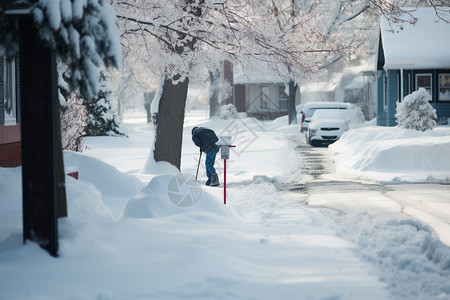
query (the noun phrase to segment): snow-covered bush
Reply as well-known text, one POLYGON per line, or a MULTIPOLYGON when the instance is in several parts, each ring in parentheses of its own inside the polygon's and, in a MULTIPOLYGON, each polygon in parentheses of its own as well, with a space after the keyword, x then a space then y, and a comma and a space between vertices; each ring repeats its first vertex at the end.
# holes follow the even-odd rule
POLYGON ((429 102, 429 94, 424 88, 420 88, 420 89, 405 97, 402 102, 397 102, 397 112, 395 115, 398 125, 403 128, 409 129, 413 129, 421 131, 432 129, 436 126, 436 120, 437 118, 436 111, 429 102))
POLYGON ((233 104, 228 104, 221 106, 220 117, 221 118, 227 120, 233 119, 237 119, 239 114, 233 104))
POLYGON ((84 151, 83 143, 84 129, 86 125, 86 118, 87 114, 86 109, 81 98, 79 98, 75 93, 65 99, 63 95, 60 92, 59 96, 61 108, 60 115, 60 123, 61 127, 60 129, 61 135, 62 149, 80 152, 84 151))
POLYGON ((121 130, 117 120, 117 116, 111 105, 112 90, 104 72, 100 72, 100 90, 97 96, 97 98, 92 101, 85 101, 85 104, 88 116, 87 117, 87 123, 85 130, 87 136, 117 136, 126 135, 121 130))

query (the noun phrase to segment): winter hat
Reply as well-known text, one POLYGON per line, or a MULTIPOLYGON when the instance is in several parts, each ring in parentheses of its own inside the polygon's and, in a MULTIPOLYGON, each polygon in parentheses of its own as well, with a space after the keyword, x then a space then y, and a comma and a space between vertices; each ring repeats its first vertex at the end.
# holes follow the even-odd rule
POLYGON ((199 127, 193 127, 191 133, 193 135, 195 130, 199 127))

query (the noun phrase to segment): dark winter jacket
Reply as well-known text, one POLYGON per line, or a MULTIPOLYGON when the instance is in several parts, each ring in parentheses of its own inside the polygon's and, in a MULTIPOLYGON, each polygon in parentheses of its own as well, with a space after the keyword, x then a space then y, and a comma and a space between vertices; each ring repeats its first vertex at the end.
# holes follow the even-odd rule
POLYGON ((219 147, 215 144, 219 140, 217 136, 213 130, 207 128, 201 127, 194 127, 192 130, 192 139, 195 145, 199 147, 200 147, 201 151, 208 153, 211 149, 219 147))

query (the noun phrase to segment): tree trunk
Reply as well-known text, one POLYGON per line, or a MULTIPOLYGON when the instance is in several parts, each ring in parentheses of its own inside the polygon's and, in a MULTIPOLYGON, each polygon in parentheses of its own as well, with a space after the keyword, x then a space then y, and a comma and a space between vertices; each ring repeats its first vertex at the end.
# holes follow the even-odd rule
POLYGON ((288 105, 289 125, 292 124, 296 124, 297 122, 297 114, 296 110, 295 99, 296 93, 298 86, 293 80, 289 80, 289 90, 288 105))
POLYGON ((209 71, 210 81, 210 87, 209 92, 210 100, 209 98, 210 108, 210 118, 215 117, 213 116, 219 115, 220 111, 219 110, 220 106, 218 96, 219 98, 218 87, 219 89, 220 77, 220 73, 219 69, 214 71, 209 71))
POLYGON ((163 161, 168 162, 180 169, 181 163, 181 155, 183 131, 184 116, 189 80, 189 78, 187 78, 175 85, 174 85, 171 79, 165 79, 163 87, 163 90, 159 104, 159 112, 152 117, 155 124, 155 135, 154 156, 155 162, 163 161))

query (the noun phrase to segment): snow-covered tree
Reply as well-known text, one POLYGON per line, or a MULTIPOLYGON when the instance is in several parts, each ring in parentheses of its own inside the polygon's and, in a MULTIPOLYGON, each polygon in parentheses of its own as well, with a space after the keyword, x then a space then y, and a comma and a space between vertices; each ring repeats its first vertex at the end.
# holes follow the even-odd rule
POLYGON ((398 125, 403 128, 409 129, 413 129, 421 131, 429 130, 433 129, 436 125, 436 120, 437 118, 436 111, 429 102, 429 93, 423 88, 418 89, 420 90, 414 92, 409 95, 405 96, 402 102, 397 102, 397 112, 395 115, 398 125))
POLYGON ((155 160, 167 161, 178 167, 180 167, 182 130, 189 77, 198 77, 199 72, 217 69, 223 60, 244 64, 248 72, 252 66, 263 63, 281 75, 292 79, 317 72, 320 64, 319 57, 332 51, 332 45, 325 45, 322 37, 309 15, 300 15, 291 25, 291 29, 298 28, 302 34, 287 34, 281 31, 266 2, 262 0, 240 1, 180 0, 163 1, 158 0, 142 1, 125 1, 117 0, 116 5, 123 35, 124 51, 135 51, 133 57, 138 57, 144 66, 157 77, 162 78, 163 86, 160 101, 154 101, 156 129, 155 147, 153 152, 155 160), (289 71, 284 65, 292 66, 289 71))
POLYGON ((403 24, 406 23, 415 24, 418 20, 414 13, 417 7, 432 7, 435 11, 436 15, 441 21, 450 22, 449 16, 450 10, 450 0, 394 0, 396 1, 388 0, 370 0, 370 5, 378 10, 387 20, 393 31, 403 30, 403 24))
POLYGON ((59 92, 59 98, 61 106, 60 115, 60 122, 61 126, 60 130, 61 134, 62 149, 80 152, 84 151, 83 142, 83 138, 85 134, 84 129, 86 125, 87 114, 86 109, 81 98, 79 98, 74 92, 70 97, 66 98, 59 92))
POLYGON ((58 92, 60 123, 60 130, 62 146, 62 150, 68 150, 80 152, 84 151, 83 144, 83 138, 85 134, 84 127, 85 129, 87 116, 86 108, 83 104, 83 99, 76 93, 70 91, 69 80, 66 76, 67 66, 62 63, 57 63, 58 81, 58 92))
POLYGON ((87 136, 117 136, 124 135, 120 128, 116 114, 112 107, 111 102, 112 93, 110 85, 105 72, 100 72, 100 84, 99 91, 96 98, 93 101, 85 102, 87 117, 85 132, 87 136))
POLYGON ((238 114, 237 110, 233 104, 227 104, 221 106, 220 114, 220 118, 227 120, 233 119, 237 119, 239 116, 239 112, 238 114))
POLYGON ((229 98, 233 94, 233 89, 230 83, 226 80, 221 80, 221 71, 217 69, 213 71, 209 71, 209 99, 210 113, 210 117, 219 116, 221 113, 221 106, 225 99, 229 98))
POLYGON ((220 98, 219 96, 221 80, 220 79, 220 70, 218 69, 214 69, 216 70, 209 71, 209 83, 210 81, 209 90, 209 97, 210 113, 210 117, 212 117, 218 115, 220 111, 219 112, 220 104, 220 98))
POLYGON ((99 88, 99 69, 104 65, 108 67, 121 67, 121 51, 120 36, 114 10, 106 0, 38 0, 32 7, 32 13, 41 38, 57 55, 60 61, 68 66, 69 87, 73 91, 79 90, 80 96, 85 100, 91 100, 97 95, 99 88))

